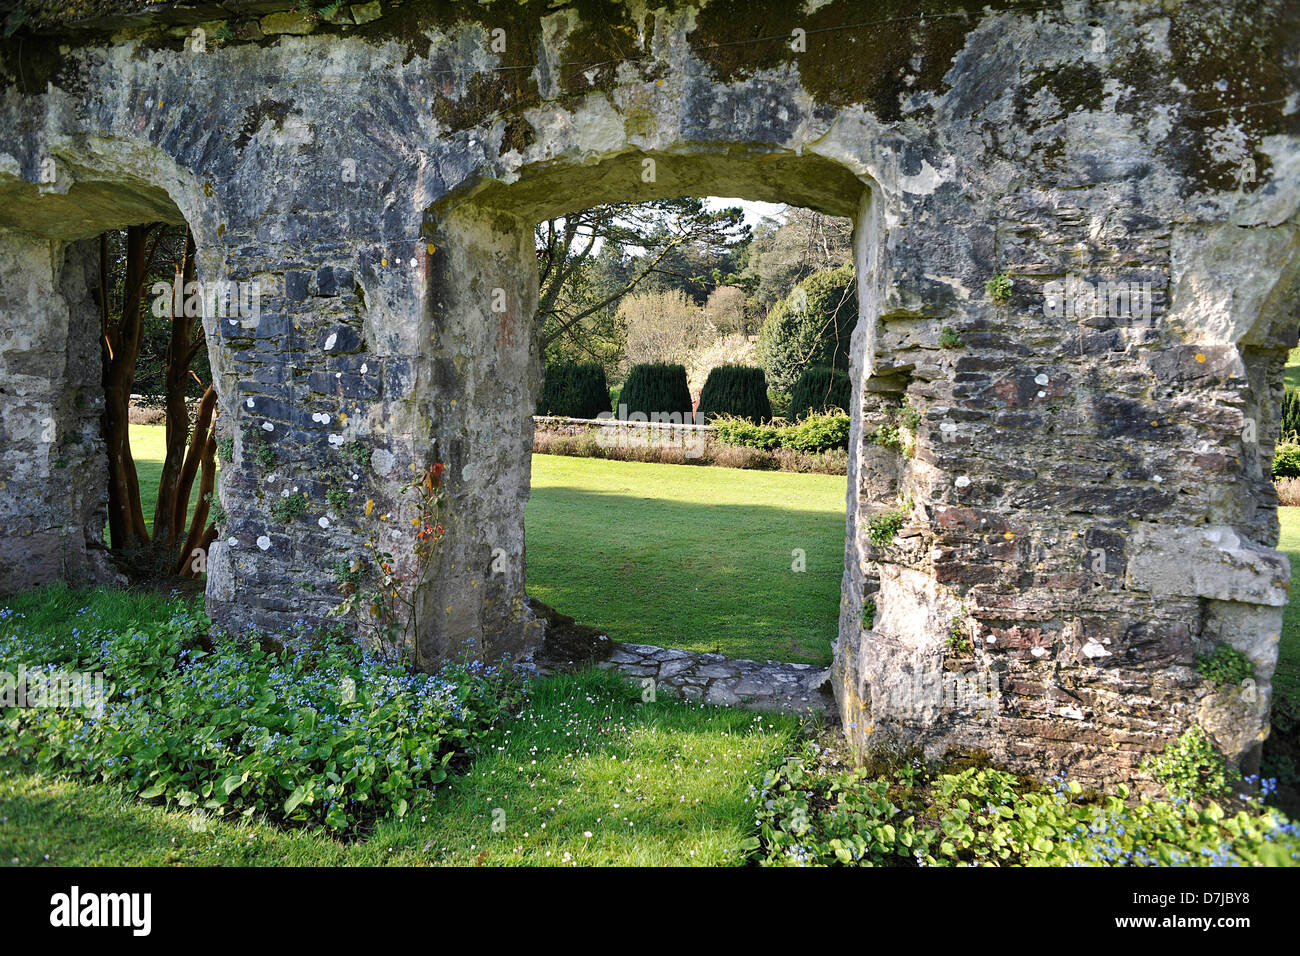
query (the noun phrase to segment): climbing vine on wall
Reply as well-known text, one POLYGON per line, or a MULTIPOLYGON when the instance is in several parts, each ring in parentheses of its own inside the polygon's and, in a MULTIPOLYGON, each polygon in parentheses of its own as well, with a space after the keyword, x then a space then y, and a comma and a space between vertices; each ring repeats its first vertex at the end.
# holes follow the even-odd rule
MULTIPOLYGON (((391 553, 380 549, 379 530, 376 526, 365 542, 368 556, 341 560, 334 566, 334 577, 344 598, 330 613, 340 617, 354 616, 359 626, 368 627, 372 636, 387 647, 403 647, 416 633, 417 603, 415 597, 415 586, 445 530, 440 518, 445 492, 444 478, 445 466, 438 461, 423 471, 416 479, 402 489, 402 493, 416 495, 415 515, 410 519, 416 541, 412 551, 415 559, 413 572, 405 572, 391 553)), ((368 499, 364 507, 364 515, 370 519, 374 510, 374 499, 368 499)), ((379 521, 385 520, 387 515, 380 514, 379 521)))

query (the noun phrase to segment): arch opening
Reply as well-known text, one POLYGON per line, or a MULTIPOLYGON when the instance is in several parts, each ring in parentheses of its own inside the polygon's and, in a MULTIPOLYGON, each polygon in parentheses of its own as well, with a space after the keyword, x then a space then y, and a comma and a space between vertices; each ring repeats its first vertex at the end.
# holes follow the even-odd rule
MULTIPOLYGON (((425 360, 428 380, 458 397, 436 411, 429 441, 454 480, 474 482, 491 475, 490 486, 473 495, 455 495, 445 524, 448 536, 465 535, 469 556, 450 549, 422 579, 417 640, 422 660, 450 656, 467 632, 484 636, 478 650, 490 656, 524 653, 539 646, 546 628, 531 608, 525 590, 524 512, 529 498, 534 413, 541 390, 544 358, 537 319, 538 287, 534 225, 604 203, 687 197, 725 196, 760 202, 780 202, 855 220, 853 255, 859 293, 857 325, 850 348, 852 443, 860 433, 858 384, 878 298, 873 291, 882 217, 869 212, 873 187, 844 166, 819 156, 702 149, 693 153, 625 153, 590 164, 555 164, 521 175, 515 182, 476 183, 431 207, 426 215, 426 236, 437 253, 433 258, 425 340, 433 346, 425 360)), ((848 522, 852 526, 854 497, 850 491, 848 522)))
POLYGON ((204 455, 216 409, 216 382, 203 403, 190 385, 195 361, 203 371, 215 349, 204 329, 203 273, 187 217, 170 191, 142 176, 109 174, 46 157, 35 184, 19 181, 0 186, 0 311, 10 318, 0 351, 7 398, 0 427, 5 439, 7 506, 18 511, 0 548, 0 592, 58 580, 77 586, 106 582, 124 583, 142 575, 202 579, 212 530, 192 534, 190 525, 220 513, 212 454, 204 455), (153 391, 170 410, 171 427, 139 425, 138 391, 153 391), (179 558, 192 550, 198 557, 193 563, 179 558))

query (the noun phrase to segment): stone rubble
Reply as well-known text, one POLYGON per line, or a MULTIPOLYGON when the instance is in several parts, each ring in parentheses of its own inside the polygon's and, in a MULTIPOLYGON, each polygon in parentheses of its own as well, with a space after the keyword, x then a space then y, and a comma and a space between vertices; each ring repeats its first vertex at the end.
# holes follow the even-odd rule
MULTIPOLYGON (((699 653, 681 649, 630 643, 616 643, 610 656, 594 665, 603 670, 613 670, 627 677, 644 689, 654 688, 657 694, 665 689, 686 700, 757 711, 795 714, 820 713, 835 719, 835 706, 830 684, 830 668, 817 665, 729 658, 718 653, 699 653)), ((539 666, 536 672, 542 677, 559 669, 539 666)))

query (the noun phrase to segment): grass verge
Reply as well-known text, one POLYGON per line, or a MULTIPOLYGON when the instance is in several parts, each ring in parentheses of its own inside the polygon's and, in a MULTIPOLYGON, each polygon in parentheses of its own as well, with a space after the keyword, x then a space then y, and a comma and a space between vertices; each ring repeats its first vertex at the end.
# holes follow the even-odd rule
MULTIPOLYGON (((799 728, 795 720, 659 698, 643 702, 640 691, 614 675, 593 671, 534 682, 522 711, 497 722, 492 733, 475 739, 457 771, 412 803, 417 808, 400 820, 391 814, 359 823, 338 836, 321 827, 276 825, 260 809, 246 816, 231 806, 182 805, 185 795, 147 800, 135 795, 142 781, 153 780, 152 765, 194 776, 183 754, 192 741, 212 743, 212 729, 223 726, 224 745, 243 754, 247 731, 226 730, 219 701, 213 714, 196 716, 177 737, 169 729, 154 749, 133 759, 130 786, 124 774, 105 784, 95 737, 77 733, 59 746, 85 760, 53 766, 38 753, 42 742, 23 738, 15 708, 0 709, 0 863, 23 865, 295 864, 306 865, 438 864, 487 865, 722 865, 743 862, 743 844, 755 830, 753 791, 793 745, 799 728)), ((52 643, 81 640, 89 648, 144 643, 140 635, 168 631, 183 605, 148 595, 50 590, 22 598, 52 643)), ((208 666, 192 654, 170 680, 179 687, 208 666)), ((276 697, 285 718, 302 712, 303 690, 276 697)), ((302 742, 321 750, 328 741, 307 735, 302 742)), ((393 776, 364 771, 381 784, 393 776)), ((299 742, 274 742, 276 753, 299 742)), ((51 730, 49 747, 62 732, 51 730)))

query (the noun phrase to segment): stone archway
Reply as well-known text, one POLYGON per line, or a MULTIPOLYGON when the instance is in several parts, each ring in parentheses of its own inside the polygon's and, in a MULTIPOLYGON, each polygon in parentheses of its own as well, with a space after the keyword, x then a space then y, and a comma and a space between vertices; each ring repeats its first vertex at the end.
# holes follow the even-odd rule
MULTIPOLYGON (((451 194, 429 209, 425 226, 431 254, 428 329, 420 337, 431 345, 418 379, 438 384, 438 392, 457 395, 454 408, 445 402, 432 424, 429 440, 451 475, 467 487, 483 482, 472 496, 452 496, 455 507, 447 516, 448 539, 465 545, 440 552, 440 564, 421 599, 418 638, 422 657, 436 659, 460 652, 470 634, 489 634, 481 648, 491 656, 527 653, 540 641, 540 626, 525 606, 524 507, 528 499, 533 413, 540 390, 542 366, 536 322, 537 270, 532 231, 535 224, 590 205, 619 200, 638 201, 684 195, 723 194, 810 207, 833 215, 862 217, 866 228, 878 227, 883 217, 869 213, 871 186, 845 167, 815 154, 801 156, 766 153, 752 148, 749 156, 713 149, 667 153, 624 152, 580 163, 559 162, 523 172, 513 183, 490 183, 451 194)), ((856 244, 858 265, 870 269, 881 236, 863 234, 856 244)), ((852 361, 857 369, 867 335, 858 336, 852 361)), ((867 289, 877 273, 863 273, 860 283, 867 289)), ((864 296, 859 299, 868 310, 876 299, 864 296)))
MULTIPOLYGON (((35 193, 47 154, 75 181, 141 184, 132 164, 172 195, 199 237, 207 274, 265 280, 271 300, 257 325, 210 328, 226 433, 236 450, 220 481, 229 527, 209 560, 208 610, 230 629, 333 622, 353 562, 383 546, 414 609, 422 667, 458 646, 486 656, 531 645, 538 629, 521 607, 522 565, 492 578, 492 548, 519 555, 526 411, 540 366, 528 330, 530 222, 564 203, 650 195, 639 161, 654 158, 660 194, 727 193, 781 199, 857 217, 861 306, 848 527, 835 685, 851 744, 983 751, 1011 766, 1096 779, 1130 777, 1143 756, 1200 721, 1232 757, 1250 759, 1264 737, 1287 579, 1269 474, 1286 351, 1296 340, 1300 170, 1293 10, 1284 2, 1190 0, 1168 9, 1007 2, 975 13, 943 4, 926 18, 857 0, 802 5, 704 0, 675 7, 418 4, 306 22, 272 2, 214 25, 206 8, 135 12, 70 26, 54 15, 23 41, 0 41, 0 130, 0 224, 13 230, 55 206, 35 193), (438 459, 450 464, 447 537, 427 561, 411 545, 409 479, 438 459), (1254 697, 1204 681, 1194 659, 1223 642, 1247 655, 1254 697), (1142 324, 1112 303, 1150 293, 1142 324), (244 437, 262 428, 276 439, 271 455, 258 455, 244 437), (306 498, 302 511, 272 507, 286 493, 306 498), (189 29, 230 37, 200 46, 189 29)), ((41 296, 56 272, 26 240, 4 237, 5 298, 41 296)), ((5 362, 0 388, 24 379, 52 402, 64 392, 64 371, 5 362)), ((6 502, 13 520, 44 528, 46 503, 20 475, 6 502)), ((58 206, 57 235, 75 235, 81 209, 58 206)))
POLYGON ((0 407, 0 428, 5 450, 0 485, 15 491, 0 537, 0 594, 57 580, 78 586, 125 580, 108 560, 104 529, 107 522, 108 481, 102 424, 105 402, 99 305, 94 297, 100 280, 99 235, 108 230, 149 223, 182 224, 188 220, 181 207, 199 188, 159 158, 127 170, 47 153, 40 158, 38 184, 0 186, 0 366, 4 401, 0 407))

